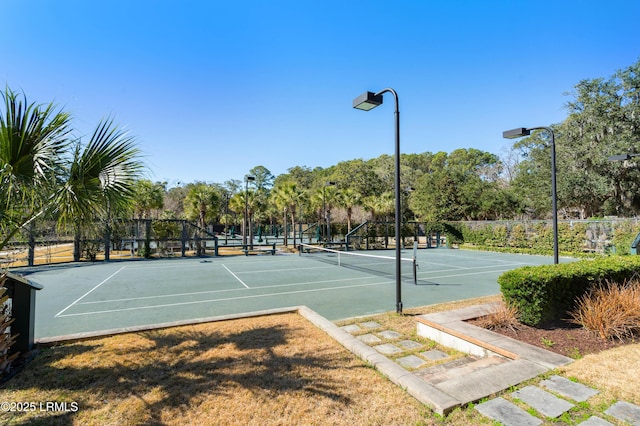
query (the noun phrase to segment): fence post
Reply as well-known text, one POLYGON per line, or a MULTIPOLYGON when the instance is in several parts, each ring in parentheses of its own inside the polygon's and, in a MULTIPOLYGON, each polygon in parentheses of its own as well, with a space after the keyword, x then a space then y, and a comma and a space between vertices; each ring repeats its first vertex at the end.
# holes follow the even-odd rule
POLYGON ((144 257, 146 258, 150 258, 151 256, 151 250, 150 246, 151 238, 151 220, 149 219, 144 219, 145 227, 145 231, 144 252, 144 257))
MULTIPOLYGON (((110 259, 111 235, 111 227, 108 221, 105 227, 104 244, 105 248, 104 249, 104 255, 105 261, 109 261, 110 259)), ((98 251, 97 249, 96 252, 98 251)))
POLYGON ((28 237, 28 266, 34 266, 35 252, 35 225, 34 221, 32 221, 29 226, 28 237))
POLYGON ((186 245, 188 238, 187 230, 186 225, 186 221, 182 220, 181 245, 181 257, 185 257, 186 255, 186 245))

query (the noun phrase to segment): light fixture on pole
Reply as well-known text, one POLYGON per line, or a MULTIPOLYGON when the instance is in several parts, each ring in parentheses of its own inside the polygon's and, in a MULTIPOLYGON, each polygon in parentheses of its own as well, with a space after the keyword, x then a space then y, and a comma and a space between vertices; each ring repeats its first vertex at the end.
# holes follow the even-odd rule
MULTIPOLYGON (((248 227, 248 181, 255 181, 255 177, 246 175, 245 178, 245 207, 243 225, 243 243, 244 249, 247 249, 247 241, 248 231, 247 233, 248 227)), ((253 241, 252 235, 250 240, 253 241)))
POLYGON ((395 216, 395 236, 396 240, 395 249, 396 263, 395 267, 396 293, 396 311, 402 314, 401 285, 401 201, 400 176, 400 133, 399 102, 397 93, 392 88, 386 88, 376 93, 370 92, 366 92, 354 99, 353 104, 353 108, 368 111, 382 104, 384 93, 392 93, 395 103, 395 110, 394 114, 395 120, 395 216))
POLYGON ((503 132, 503 138, 512 139, 530 135, 532 130, 545 130, 550 134, 551 140, 551 169, 552 191, 552 219, 553 227, 554 249, 554 264, 559 264, 558 237, 557 201, 556 180, 556 161, 555 138, 553 130, 549 127, 543 127, 523 128, 519 128, 508 130, 503 132))
POLYGON ((610 161, 627 161, 631 160, 632 157, 635 157, 640 156, 640 154, 620 154, 622 155, 617 155, 609 156, 608 159, 610 161))

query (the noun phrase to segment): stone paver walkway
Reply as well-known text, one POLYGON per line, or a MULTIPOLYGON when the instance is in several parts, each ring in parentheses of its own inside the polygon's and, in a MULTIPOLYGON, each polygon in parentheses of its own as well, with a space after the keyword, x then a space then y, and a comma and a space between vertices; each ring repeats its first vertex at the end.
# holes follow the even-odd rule
MULTIPOLYGON (((570 410, 575 406, 572 402, 584 402, 600 392, 596 390, 558 375, 555 375, 546 380, 542 380, 538 386, 527 386, 510 394, 514 401, 518 401, 534 409, 538 416, 534 416, 514 403, 502 398, 495 398, 476 406, 475 409, 484 415, 506 426, 512 425, 517 426, 525 424, 542 424, 544 418, 550 418, 557 422, 559 417, 570 410)), ((617 402, 603 412, 603 417, 610 417, 619 421, 627 422, 632 425, 640 425, 640 406, 624 402, 617 402)), ((614 424, 601 417, 593 416, 579 424, 587 426, 608 425, 614 424)))
MULTIPOLYGON (((395 362, 412 374, 430 384, 438 384, 487 369, 508 361, 500 356, 482 357, 467 355, 452 355, 430 347, 423 342, 411 339, 393 330, 386 329, 376 322, 369 321, 340 327, 345 331, 395 362)), ((554 375, 534 385, 525 386, 509 394, 510 401, 502 397, 497 397, 477 405, 475 409, 480 413, 506 426, 515 426, 540 425, 546 420, 553 420, 553 424, 563 424, 559 418, 580 403, 598 394, 598 390, 591 388, 558 375, 554 375), (526 410, 520 406, 528 407, 533 410, 526 410)), ((593 416, 579 424, 586 426, 613 425, 607 419, 640 426, 640 406, 621 401, 607 408, 601 416, 593 416)))

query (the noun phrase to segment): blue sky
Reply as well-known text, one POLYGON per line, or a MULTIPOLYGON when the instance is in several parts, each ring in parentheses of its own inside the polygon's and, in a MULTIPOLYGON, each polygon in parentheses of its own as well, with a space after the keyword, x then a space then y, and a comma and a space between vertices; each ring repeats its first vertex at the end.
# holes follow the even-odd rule
POLYGON ((75 129, 87 138, 100 119, 110 114, 137 138, 151 172, 149 178, 173 183, 198 181, 219 182, 242 178, 253 166, 262 165, 278 176, 292 166, 327 167, 345 160, 393 154, 393 101, 387 94, 383 105, 368 113, 352 109, 352 100, 361 93, 391 87, 399 93, 401 118, 401 151, 407 153, 450 151, 459 148, 475 148, 501 155, 510 142, 501 138, 502 130, 523 126, 544 126, 562 121, 567 116, 564 107, 575 84, 584 79, 607 77, 640 59, 640 1, 636 0, 389 1, 329 0, 268 1, 56 0, 0 0, 2 55, 0 62, 0 82, 27 94, 30 100, 45 103, 53 101, 73 114, 75 129))

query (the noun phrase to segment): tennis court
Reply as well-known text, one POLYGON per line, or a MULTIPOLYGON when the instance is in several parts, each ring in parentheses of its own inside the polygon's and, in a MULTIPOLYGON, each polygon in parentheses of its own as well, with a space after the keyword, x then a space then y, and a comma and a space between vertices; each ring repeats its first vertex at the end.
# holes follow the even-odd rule
MULTIPOLYGON (((331 320, 395 310, 396 287, 393 273, 367 266, 337 265, 316 257, 293 254, 279 254, 274 256, 268 255, 121 261, 91 264, 87 263, 17 269, 30 280, 44 286, 37 294, 35 339, 73 334, 135 327, 302 305, 306 305, 331 320)), ((506 254, 444 249, 423 249, 417 251, 417 285, 405 274, 407 268, 403 265, 402 298, 404 309, 420 306, 495 294, 499 292, 497 277, 505 271, 522 266, 553 263, 549 257, 506 254)), ((401 257, 412 257, 414 252, 406 249, 401 257)), ((393 251, 384 251, 382 255, 393 256, 393 251)), ((394 271, 394 265, 392 261, 387 270, 394 271)))

